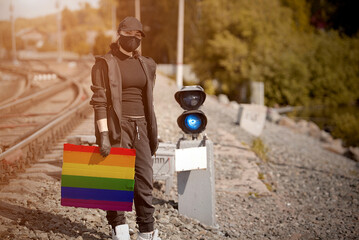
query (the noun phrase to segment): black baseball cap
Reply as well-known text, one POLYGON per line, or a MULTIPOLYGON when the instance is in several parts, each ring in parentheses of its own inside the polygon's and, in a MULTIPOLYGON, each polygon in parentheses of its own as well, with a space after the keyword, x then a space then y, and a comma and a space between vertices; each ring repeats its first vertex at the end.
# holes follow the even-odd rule
POLYGON ((121 30, 126 31, 140 31, 142 36, 145 37, 145 35, 143 31, 143 28, 141 23, 137 18, 133 17, 127 17, 121 21, 118 28, 118 34, 119 34, 121 30))

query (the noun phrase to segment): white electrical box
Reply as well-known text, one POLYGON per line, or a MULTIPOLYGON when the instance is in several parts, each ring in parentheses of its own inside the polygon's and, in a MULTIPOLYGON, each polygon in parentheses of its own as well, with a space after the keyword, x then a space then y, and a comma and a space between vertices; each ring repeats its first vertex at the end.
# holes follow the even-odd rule
POLYGON ((185 171, 201 169, 206 169, 207 167, 207 151, 206 147, 192 147, 194 148, 176 149, 175 152, 175 169, 177 172, 180 171, 185 171))

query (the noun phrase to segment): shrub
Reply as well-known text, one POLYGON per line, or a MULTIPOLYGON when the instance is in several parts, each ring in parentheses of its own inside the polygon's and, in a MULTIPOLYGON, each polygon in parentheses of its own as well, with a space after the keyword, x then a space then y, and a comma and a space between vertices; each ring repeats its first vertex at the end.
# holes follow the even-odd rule
POLYGON ((346 146, 359 146, 359 126, 358 117, 353 114, 349 113, 346 113, 342 115, 336 114, 334 114, 333 118, 333 122, 334 128, 332 132, 332 135, 337 138, 341 138, 346 146))

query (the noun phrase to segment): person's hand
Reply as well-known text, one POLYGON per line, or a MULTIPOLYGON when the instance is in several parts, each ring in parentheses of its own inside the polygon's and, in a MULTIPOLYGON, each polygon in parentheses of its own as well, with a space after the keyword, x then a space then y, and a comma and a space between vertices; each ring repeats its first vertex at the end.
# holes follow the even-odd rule
POLYGON ((103 157, 107 157, 110 154, 111 146, 109 138, 109 132, 107 131, 105 131, 100 133, 100 153, 103 157))

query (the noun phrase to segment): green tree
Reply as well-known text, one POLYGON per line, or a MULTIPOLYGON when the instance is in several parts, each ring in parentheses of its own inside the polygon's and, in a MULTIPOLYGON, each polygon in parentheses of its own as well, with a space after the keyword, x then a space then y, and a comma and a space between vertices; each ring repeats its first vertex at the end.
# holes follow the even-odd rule
POLYGON ((359 39, 356 38, 340 37, 338 33, 334 31, 323 33, 312 38, 312 42, 313 46, 311 55, 307 57, 308 68, 310 72, 310 95, 314 104, 319 104, 335 106, 349 104, 354 104, 359 98, 359 39))
POLYGON ((334 127, 334 129, 332 133, 334 137, 342 139, 344 139, 344 144, 347 146, 359 146, 359 129, 358 118, 358 114, 354 115, 355 114, 346 113, 342 115, 339 115, 335 114, 333 118, 332 123, 334 127))
POLYGON ((282 5, 290 8, 292 11, 293 26, 300 31, 310 31, 311 29, 310 22, 311 12, 310 5, 307 0, 281 0, 282 5))
POLYGON ((99 33, 96 37, 94 46, 93 47, 93 54, 96 55, 102 55, 108 52, 110 43, 111 43, 111 37, 109 37, 105 36, 103 32, 99 32, 99 33))
POLYGON ((176 60, 176 52, 177 30, 177 16, 178 8, 177 2, 173 2, 169 1, 160 0, 158 1, 149 1, 143 5, 141 10, 143 15, 141 19, 145 28, 147 35, 143 42, 143 53, 150 56, 155 59, 155 61, 163 63, 174 63, 176 60))
POLYGON ((68 30, 73 28, 73 27, 78 25, 77 18, 76 19, 76 14, 72 11, 71 11, 66 7, 62 12, 62 27, 64 30, 68 30))
POLYGON ((80 27, 85 30, 97 31, 101 31, 107 29, 106 25, 104 20, 99 13, 99 9, 94 8, 93 9, 89 3, 82 3, 80 6, 82 7, 78 10, 73 12, 73 13, 77 20, 73 20, 78 24, 74 25, 77 27, 80 27))
POLYGON ((294 39, 298 36, 293 26, 290 9, 282 7, 279 1, 247 0, 231 0, 221 1, 209 0, 200 3, 201 13, 201 19, 199 23, 197 41, 192 51, 192 58, 195 71, 202 81, 210 79, 217 79, 221 85, 219 91, 227 94, 233 99, 240 100, 239 89, 250 81, 263 81, 266 87, 267 104, 278 102, 285 104, 304 104, 307 100, 308 72, 304 63, 297 57, 299 52, 306 48, 294 39))
POLYGON ((5 48, 7 50, 11 50, 12 46, 11 37, 11 23, 8 21, 0 21, 0 46, 1 48, 5 48))
POLYGON ((112 0, 100 0, 99 3, 99 9, 98 13, 102 20, 105 28, 107 29, 111 29, 112 25, 112 5, 118 3, 118 1, 112 0))
POLYGON ((90 51, 90 47, 88 43, 86 41, 87 37, 86 35, 86 31, 85 31, 81 29, 75 29, 67 31, 64 41, 65 50, 74 52, 79 54, 80 55, 88 54, 90 51))
MULTIPOLYGON (((147 56, 154 58, 156 62, 163 63, 176 63, 177 32, 178 10, 178 1, 158 0, 148 0, 146 1, 141 1, 141 19, 146 37, 142 43, 142 53, 147 56)), ((106 19, 106 25, 109 29, 111 26, 111 8, 114 1, 117 5, 117 23, 127 16, 135 16, 134 0, 128 0, 116 1, 112 0, 100 0, 99 4, 100 6, 99 14, 104 19, 106 19)), ((186 1, 185 8, 185 14, 184 41, 186 46, 192 45, 195 31, 197 31, 197 27, 195 21, 199 12, 197 8, 197 1, 186 1)), ((185 48, 184 57, 187 59, 189 48, 185 48)))
POLYGON ((228 95, 232 99, 241 100, 240 89, 252 81, 260 81, 265 83, 265 100, 267 105, 271 106, 275 104, 286 105, 308 105, 313 104, 336 105, 353 103, 359 99, 359 49, 358 38, 341 37, 336 31, 315 33, 309 25, 308 5, 302 0, 291 1, 239 0, 208 0, 199 2, 201 17, 198 23, 198 32, 193 45, 191 57, 195 72, 205 86, 214 86, 207 83, 214 79, 219 82, 220 87, 217 91, 228 95))

